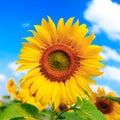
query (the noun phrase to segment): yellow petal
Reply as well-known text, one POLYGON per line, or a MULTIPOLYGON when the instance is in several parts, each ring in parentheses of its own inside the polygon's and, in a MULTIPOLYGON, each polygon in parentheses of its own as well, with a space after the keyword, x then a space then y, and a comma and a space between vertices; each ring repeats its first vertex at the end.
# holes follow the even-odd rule
POLYGON ((35 63, 24 65, 22 65, 17 68, 17 72, 19 70, 25 70, 38 67, 39 65, 40 67, 40 63, 38 62, 33 62, 35 63))
POLYGON ((19 58, 27 61, 30 61, 33 62, 31 61, 38 62, 40 61, 40 56, 36 55, 38 54, 33 54, 33 55, 29 53, 23 53, 18 56, 19 58))
POLYGON ((57 30, 58 32, 58 39, 62 42, 63 42, 65 35, 66 30, 65 32, 64 19, 62 17, 58 22, 57 30))
POLYGON ((57 34, 56 33, 56 26, 52 20, 48 15, 47 18, 48 16, 48 21, 53 31, 53 33, 57 34))
POLYGON ((73 24, 74 17, 72 17, 68 19, 65 25, 65 29, 67 30, 71 30, 70 29, 72 26, 72 22, 73 24))
POLYGON ((40 70, 39 66, 38 68, 33 69, 28 72, 23 78, 23 79, 27 79, 33 76, 37 76, 35 75, 39 74, 40 70))
POLYGON ((63 29, 64 27, 64 19, 62 17, 58 22, 57 29, 59 33, 61 33, 65 30, 63 29))
POLYGON ((86 45, 90 45, 91 43, 95 38, 96 37, 95 34, 92 34, 84 38, 84 41, 86 45))
POLYGON ((55 27, 53 22, 50 17, 48 17, 49 23, 47 23, 45 19, 42 19, 42 21, 41 26, 43 26, 48 32, 49 30, 49 33, 52 39, 52 42, 56 43, 57 39, 56 27, 55 27))
POLYGON ((54 102, 56 96, 59 88, 57 87, 59 87, 57 82, 54 82, 54 88, 52 96, 52 102, 54 102))
POLYGON ((37 40, 33 37, 25 37, 27 38, 22 38, 32 43, 41 48, 43 48, 43 47, 38 40, 37 40))
POLYGON ((71 87, 73 90, 74 91, 76 92, 76 98, 78 95, 81 99, 85 94, 84 93, 84 89, 76 84, 75 78, 73 77, 72 76, 70 82, 72 86, 71 87))
POLYGON ((74 87, 70 85, 73 85, 71 84, 72 78, 71 79, 66 81, 65 83, 67 92, 69 96, 69 97, 72 101, 74 104, 76 101, 77 94, 76 91, 72 88, 74 87))
POLYGON ((7 87, 8 92, 12 94, 16 94, 17 88, 16 84, 13 78, 12 78, 8 80, 7 87))
POLYGON ((61 99, 62 100, 60 87, 59 84, 61 83, 55 82, 56 86, 55 84, 55 88, 53 92, 52 98, 52 102, 54 106, 54 109, 57 109, 61 103, 61 99), (58 100, 58 98, 59 98, 59 99, 58 100))
POLYGON ((62 82, 61 81, 60 85, 62 97, 62 101, 63 100, 65 104, 67 104, 71 105, 72 103, 72 102, 69 98, 67 94, 66 87, 64 83, 62 82))
POLYGON ((89 75, 92 76, 98 76, 103 74, 104 73, 95 68, 85 66, 81 66, 82 71, 83 71, 89 75))
POLYGON ((19 60, 15 63, 18 64, 24 64, 30 62, 26 60, 19 60))
POLYGON ((39 88, 35 97, 36 100, 40 100, 40 101, 43 106, 46 106, 50 105, 51 101, 51 98, 54 86, 52 85, 51 81, 46 80, 45 79, 43 83, 42 81, 42 84, 39 88))
MULTIPOLYGON (((37 92, 35 91, 40 89, 43 90, 40 88, 46 87, 42 84, 45 84, 46 86, 47 82, 47 81, 44 76, 39 73, 40 74, 37 74, 34 82, 30 88, 30 93, 33 94, 35 92, 37 92)), ((37 97, 38 97, 38 96, 37 95, 37 97)))
POLYGON ((87 34, 88 30, 86 27, 86 24, 83 24, 79 26, 77 31, 76 32, 76 36, 77 36, 76 39, 79 40, 80 44, 82 45, 84 43, 84 39, 83 39, 86 34, 87 34), (77 35, 77 34, 78 34, 79 35, 77 35), (82 39, 81 40, 81 38, 82 38, 82 39))
POLYGON ((21 87, 25 89, 27 89, 32 85, 36 78, 37 77, 34 77, 27 79, 22 83, 21 82, 21 87))
POLYGON ((97 90, 98 94, 101 96, 107 95, 106 94, 104 88, 100 88, 100 86, 97 90))
POLYGON ((39 90, 40 88, 43 84, 40 82, 43 80, 39 80, 37 77, 35 81, 32 85, 31 84, 30 90, 29 90, 31 95, 33 95, 36 91, 37 93, 38 88, 39 90))
POLYGON ((39 34, 36 32, 32 30, 29 30, 29 32, 31 32, 34 36, 34 37, 38 42, 39 40, 39 42, 42 46, 42 42, 40 42, 39 34))
POLYGON ((75 80, 79 87, 84 88, 82 89, 88 92, 88 93, 92 92, 89 86, 88 85, 88 84, 85 79, 81 76, 77 76, 75 77, 76 79, 75 80))
MULTIPOLYGON (((70 30, 70 35, 72 35, 74 37, 76 35, 76 31, 79 27, 79 20, 77 20, 73 25, 70 30)), ((71 25, 70 24, 70 26, 71 26, 71 25)))
POLYGON ((34 44, 30 43, 23 42, 22 44, 24 49, 25 48, 30 49, 30 48, 36 51, 40 51, 41 49, 34 44))
POLYGON ((80 69, 79 69, 77 73, 76 71, 76 75, 81 77, 82 76, 86 82, 88 82, 90 84, 94 84, 95 86, 96 83, 87 73, 80 69))
MULTIPOLYGON (((83 33, 85 34, 81 35, 81 36, 85 38, 81 38, 82 37, 76 38, 80 41, 78 45, 77 44, 77 48, 79 46, 80 48, 80 45, 83 49, 84 51, 85 49, 85 48, 89 46, 95 38, 96 36, 93 34, 90 35, 86 37, 83 36, 85 36, 88 31, 88 29, 87 28, 83 28, 84 32, 83 33), (78 39, 80 38, 80 39, 80 40, 78 39)), ((84 25, 83 27, 85 27, 84 25)), ((76 42, 77 42, 77 41, 76 40, 76 42)))
MULTIPOLYGON (((76 46, 74 47, 79 50, 80 49, 81 51, 81 48, 84 48, 85 50, 84 46, 85 48, 84 44, 86 44, 85 39, 84 41, 84 36, 87 34, 88 30, 89 29, 87 29, 85 24, 83 24, 79 26, 75 25, 77 26, 73 29, 72 27, 70 32, 70 34, 69 32, 68 38, 72 40, 72 43, 73 41, 76 46)), ((77 24, 77 23, 76 22, 76 24, 77 24)), ((73 27, 74 27, 74 26, 73 25, 73 27)))
POLYGON ((26 48, 22 48, 21 50, 22 54, 25 54, 33 56, 31 55, 34 54, 34 56, 41 56, 41 55, 40 51, 34 50, 36 49, 26 48))
POLYGON ((38 40, 41 41, 47 44, 50 44, 51 40, 51 38, 49 32, 43 27, 39 25, 36 25, 34 26, 38 33, 40 39, 38 40))
POLYGON ((91 56, 86 56, 84 57, 83 55, 83 58, 87 59, 91 59, 89 58, 100 61, 104 60, 105 62, 105 59, 99 55, 95 55, 91 56))
POLYGON ((100 53, 103 49, 104 48, 96 45, 90 45, 84 52, 83 54, 86 56, 96 55, 100 53))
POLYGON ((98 68, 104 68, 104 65, 101 63, 95 60, 89 59, 85 59, 87 60, 81 60, 80 63, 81 65, 89 67, 98 68))

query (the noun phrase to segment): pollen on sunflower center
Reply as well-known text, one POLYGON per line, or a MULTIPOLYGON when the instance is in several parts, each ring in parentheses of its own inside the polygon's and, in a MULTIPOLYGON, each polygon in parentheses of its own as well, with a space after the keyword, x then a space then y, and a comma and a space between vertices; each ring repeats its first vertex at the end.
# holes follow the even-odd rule
POLYGON ((96 106, 99 110, 105 114, 106 114, 110 113, 113 109, 113 105, 112 101, 108 100, 110 99, 102 98, 97 98, 96 105, 96 106))
POLYGON ((53 81, 64 81, 70 78, 71 75, 75 72, 78 61, 76 56, 74 52, 69 47, 61 45, 55 45, 48 47, 43 53, 43 55, 41 61, 42 65, 41 66, 42 69, 41 70, 44 75, 49 79, 53 81))
POLYGON ((48 62, 51 69, 57 71, 63 71, 68 69, 70 65, 70 59, 68 55, 66 55, 68 54, 63 51, 57 50, 49 54, 48 58, 48 62))

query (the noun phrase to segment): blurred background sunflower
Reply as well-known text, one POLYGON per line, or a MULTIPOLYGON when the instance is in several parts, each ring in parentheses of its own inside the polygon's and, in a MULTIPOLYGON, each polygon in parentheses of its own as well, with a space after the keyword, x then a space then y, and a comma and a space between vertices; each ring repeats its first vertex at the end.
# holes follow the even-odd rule
POLYGON ((13 99, 15 100, 22 101, 24 103, 28 103, 35 106, 40 110, 44 110, 42 109, 46 108, 46 106, 42 106, 39 101, 35 101, 35 98, 29 94, 29 90, 28 89, 24 89, 21 87, 16 85, 16 84, 13 78, 12 78, 8 80, 7 87, 8 92, 11 94, 13 99))
POLYGON ((111 101, 110 99, 103 97, 106 96, 112 97, 116 97, 118 96, 114 93, 116 92, 111 91, 111 92, 106 93, 105 89, 103 87, 99 88, 101 87, 98 87, 97 92, 93 93, 96 94, 94 96, 94 100, 93 100, 95 105, 97 108, 99 110, 104 114, 107 120, 119 120, 120 118, 120 104, 117 102, 111 101))

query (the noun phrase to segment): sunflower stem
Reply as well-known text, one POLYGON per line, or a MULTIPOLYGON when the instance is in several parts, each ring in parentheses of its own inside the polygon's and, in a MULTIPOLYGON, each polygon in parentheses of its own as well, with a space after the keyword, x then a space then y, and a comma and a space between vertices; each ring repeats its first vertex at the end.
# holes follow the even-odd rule
POLYGON ((58 120, 61 115, 66 112, 73 109, 70 108, 68 109, 67 109, 59 113, 55 120, 58 120))
POLYGON ((51 111, 50 120, 55 120, 56 111, 55 113, 55 111, 51 111))

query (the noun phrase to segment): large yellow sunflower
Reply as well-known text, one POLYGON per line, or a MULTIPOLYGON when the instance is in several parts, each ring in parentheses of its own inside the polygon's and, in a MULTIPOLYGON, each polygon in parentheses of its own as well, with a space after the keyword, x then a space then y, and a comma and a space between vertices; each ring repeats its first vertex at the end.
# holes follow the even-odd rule
POLYGON ((103 96, 107 96, 116 97, 116 94, 113 92, 106 93, 104 89, 105 88, 101 88, 99 87, 97 91, 98 92, 93 94, 95 94, 94 99, 94 103, 97 108, 104 114, 107 120, 120 120, 120 105, 116 102, 114 102, 106 98, 102 97, 103 96))
POLYGON ((64 25, 64 19, 62 18, 58 21, 57 28, 54 23, 50 17, 48 17, 48 22, 44 19, 42 19, 41 24, 42 25, 36 25, 34 26, 36 30, 37 31, 30 30, 30 32, 32 32, 34 36, 25 38, 28 42, 24 42, 23 44, 23 48, 21 49, 21 53, 19 56, 20 60, 16 63, 22 65, 16 70, 25 70, 29 69, 29 71, 23 78, 22 88, 29 88, 31 96, 33 93, 35 98, 35 99, 39 101, 44 105, 48 104, 48 105, 52 104, 54 107, 54 109, 58 108, 61 103, 67 104, 69 105, 75 102, 76 102, 76 96, 77 96, 81 97, 86 96, 86 90, 89 94, 92 93, 90 88, 89 88, 88 84, 92 84, 96 83, 91 79, 91 76, 98 76, 102 74, 102 72, 98 69, 104 67, 102 63, 98 62, 103 58, 98 54, 102 51, 102 47, 95 45, 91 45, 91 43, 95 37, 94 33, 86 37, 86 35, 88 31, 85 24, 79 25, 79 20, 77 20, 73 25, 73 22, 74 18, 72 18, 68 19, 66 23, 64 25))

